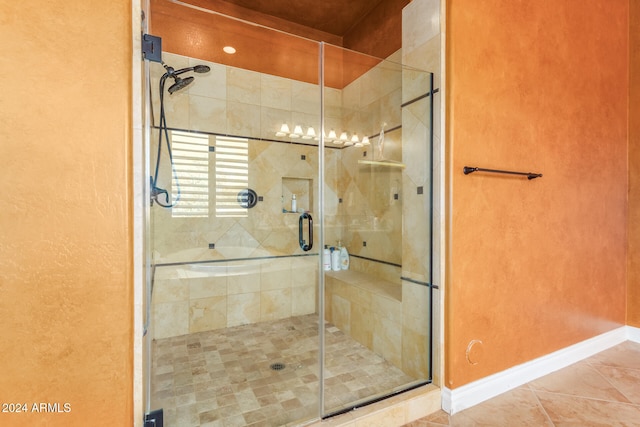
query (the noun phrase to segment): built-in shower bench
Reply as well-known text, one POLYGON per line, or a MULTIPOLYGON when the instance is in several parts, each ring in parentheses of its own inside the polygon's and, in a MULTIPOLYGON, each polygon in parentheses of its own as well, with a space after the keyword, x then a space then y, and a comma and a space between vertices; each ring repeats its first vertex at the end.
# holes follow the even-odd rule
POLYGON ((339 271, 329 271, 325 272, 325 286, 330 283, 330 286, 334 287, 347 286, 356 288, 361 292, 366 292, 401 302, 402 298, 402 289, 400 284, 396 284, 367 273, 350 270, 343 270, 339 271))
POLYGON ((371 350, 380 355, 397 367, 402 368, 402 300, 402 284, 384 280, 374 275, 351 270, 325 272, 325 319, 334 325, 340 330, 371 350))

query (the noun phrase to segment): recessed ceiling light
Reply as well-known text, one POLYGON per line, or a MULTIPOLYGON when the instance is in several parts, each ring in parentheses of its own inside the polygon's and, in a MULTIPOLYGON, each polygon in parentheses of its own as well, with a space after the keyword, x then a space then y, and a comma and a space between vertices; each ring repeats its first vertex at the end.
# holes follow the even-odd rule
POLYGON ((228 54, 232 54, 236 53, 236 49, 234 47, 230 46, 225 46, 224 48, 223 46, 223 51, 228 54))

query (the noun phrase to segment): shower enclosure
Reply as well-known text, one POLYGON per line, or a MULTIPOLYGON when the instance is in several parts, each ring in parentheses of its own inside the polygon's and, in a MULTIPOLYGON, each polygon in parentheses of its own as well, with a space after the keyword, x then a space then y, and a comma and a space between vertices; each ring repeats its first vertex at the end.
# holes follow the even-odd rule
POLYGON ((148 229, 147 369, 146 412, 162 409, 166 426, 235 425, 304 425, 431 382, 432 375, 431 304, 432 111, 433 79, 430 73, 401 65, 401 51, 383 60, 240 21, 208 10, 166 0, 153 0, 148 11, 150 33, 162 37, 164 66, 156 62, 148 64, 148 229), (349 253, 348 262, 330 263, 342 247, 349 253), (234 44, 236 54, 224 54, 221 47, 234 44), (168 67, 186 72, 173 79, 168 67), (256 39, 261 40, 261 51, 254 50, 256 39), (211 40, 222 43, 214 52, 211 40))

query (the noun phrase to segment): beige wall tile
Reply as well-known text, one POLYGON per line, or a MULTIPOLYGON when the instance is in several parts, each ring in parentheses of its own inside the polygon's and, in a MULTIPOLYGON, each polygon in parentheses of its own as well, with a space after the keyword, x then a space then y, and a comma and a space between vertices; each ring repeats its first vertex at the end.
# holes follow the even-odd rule
POLYGON ((372 307, 373 312, 378 314, 380 316, 388 319, 396 324, 402 324, 402 305, 399 301, 395 300, 375 294, 374 293, 372 301, 373 302, 372 307))
POLYGON ((154 338, 158 339, 182 335, 189 333, 189 301, 176 302, 154 304, 152 309, 154 338))
POLYGON ((317 286, 318 278, 318 257, 314 256, 313 257, 295 258, 292 261, 291 276, 291 286, 294 287, 317 286))
POLYGON ((428 287, 403 280, 402 287, 402 322, 404 327, 412 330, 420 334, 427 335, 428 331, 430 295, 428 287))
POLYGON ((351 317, 350 308, 350 302, 336 294, 334 294, 332 299, 331 306, 331 317, 334 325, 341 329, 345 334, 350 334, 350 315, 351 317))
POLYGON ((245 104, 260 105, 261 99, 261 74, 256 72, 232 67, 227 67, 227 99, 233 102, 237 102, 245 104))
POLYGON ((266 139, 283 139, 287 137, 279 137, 274 134, 280 131, 282 124, 287 124, 290 128, 293 123, 291 109, 280 109, 278 108, 261 106, 261 113, 260 117, 261 127, 260 126, 261 131, 260 136, 266 139))
POLYGON ((344 287, 350 291, 347 294, 350 301, 354 304, 371 309, 373 308, 374 312, 378 308, 374 302, 376 296, 371 293, 371 291, 362 288, 358 286, 348 284, 344 287))
POLYGON ((278 259, 272 259, 262 264, 261 271, 261 291, 267 291, 277 289, 291 289, 291 258, 280 258, 278 259))
POLYGON ((227 133, 227 102, 223 99, 219 99, 209 98, 201 96, 191 95, 189 101, 189 126, 187 129, 206 132, 227 133))
POLYGON ((259 292, 261 288, 261 275, 259 272, 255 273, 249 273, 245 274, 239 271, 236 275, 230 275, 227 279, 227 291, 228 295, 240 294, 256 292, 259 292))
MULTIPOLYGON (((324 105, 325 119, 335 119, 341 120, 343 115, 342 108, 342 91, 338 89, 330 88, 325 87, 324 92, 325 101, 324 105)), ((326 124, 330 124, 334 123, 330 120, 326 124)), ((327 131, 332 128, 326 127, 327 131)))
POLYGON ((189 308, 189 333, 211 330, 226 327, 227 319, 227 296, 221 296, 219 297, 201 298, 190 301, 189 308))
POLYGON ((333 279, 326 277, 325 280, 324 306, 324 319, 329 322, 333 323, 332 307, 333 295, 333 279))
POLYGON ((425 379, 429 377, 428 366, 428 338, 426 334, 421 334, 417 333, 410 328, 404 327, 402 331, 402 370, 407 374, 417 378, 425 379))
POLYGON ((227 120, 227 132, 232 135, 235 135, 258 138, 261 134, 261 109, 259 105, 246 103, 236 102, 228 100, 227 103, 227 112, 226 116, 227 120))
POLYGON ((382 356, 395 366, 402 369, 402 329, 401 325, 383 317, 374 317, 374 323, 375 327, 373 335, 373 350, 382 356))
POLYGON ((253 292, 234 295, 229 295, 227 298, 227 322, 226 326, 229 327, 259 322, 261 310, 260 306, 261 302, 261 294, 258 292, 253 292))
POLYGON ((260 74, 261 84, 261 97, 260 102, 262 106, 275 108, 283 110, 287 110, 291 111, 292 107, 292 80, 264 74, 260 74))
POLYGON ((279 289, 261 292, 261 300, 260 305, 261 315, 260 320, 263 321, 273 320, 285 318, 291 316, 291 288, 279 289))
POLYGON ((208 277, 196 278, 188 279, 189 289, 189 296, 190 300, 216 296, 223 296, 227 294, 227 276, 212 276, 208 277))
POLYGON ((292 103, 291 107, 293 112, 299 112, 311 114, 318 114, 320 110, 320 102, 319 102, 321 94, 319 86, 307 83, 296 81, 292 81, 292 103))
POLYGON ((439 34, 440 30, 440 1, 417 1, 409 3, 403 10, 402 18, 403 28, 403 36, 402 40, 403 52, 411 52, 418 49, 431 38, 439 34))
POLYGON ((311 286, 295 287, 291 290, 291 315, 294 316, 310 314, 314 313, 316 310, 316 287, 312 285, 311 286))
POLYGON ((189 290, 188 283, 183 279, 173 278, 175 279, 157 279, 154 281, 153 298, 153 304, 172 302, 188 301, 189 297, 189 290))
POLYGON ((351 337, 362 344, 369 349, 373 349, 373 332, 374 324, 373 317, 376 315, 368 307, 357 304, 353 304, 351 307, 351 314, 350 333, 351 337))
POLYGON ((190 58, 189 61, 189 66, 193 66, 201 64, 209 66, 211 70, 207 73, 195 74, 195 80, 188 88, 189 94, 207 97, 209 98, 226 99, 227 95, 227 86, 226 82, 227 74, 227 67, 223 65, 203 60, 190 58))

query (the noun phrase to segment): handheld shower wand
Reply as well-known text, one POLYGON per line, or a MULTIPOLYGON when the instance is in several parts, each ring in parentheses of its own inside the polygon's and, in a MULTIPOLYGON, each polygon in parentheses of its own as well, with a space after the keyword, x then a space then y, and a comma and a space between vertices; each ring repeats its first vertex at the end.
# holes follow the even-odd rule
POLYGON ((177 70, 170 66, 162 62, 163 67, 168 71, 162 76, 161 81, 163 83, 166 78, 170 77, 174 79, 174 84, 169 87, 168 92, 171 94, 186 87, 194 81, 194 77, 191 76, 184 78, 177 77, 186 72, 192 71, 198 73, 205 73, 210 71, 210 67, 205 65, 197 65, 193 67, 189 67, 177 70))
POLYGON ((162 207, 169 208, 173 207, 180 200, 180 188, 176 171, 173 160, 171 146, 169 142, 168 130, 164 106, 164 89, 166 79, 170 77, 174 79, 174 83, 168 88, 168 92, 171 94, 184 88, 194 81, 193 75, 182 79, 179 75, 188 72, 205 73, 210 71, 210 67, 206 65, 197 65, 177 70, 163 62, 162 64, 166 71, 160 79, 159 87, 160 97, 160 117, 158 146, 155 171, 154 175, 151 179, 151 203, 155 202, 162 207), (177 192, 176 199, 171 203, 168 191, 157 186, 158 175, 161 158, 162 139, 164 133, 168 154, 170 161, 173 177, 175 181, 177 192), (159 195, 164 195, 165 200, 163 203, 159 199, 159 195))

